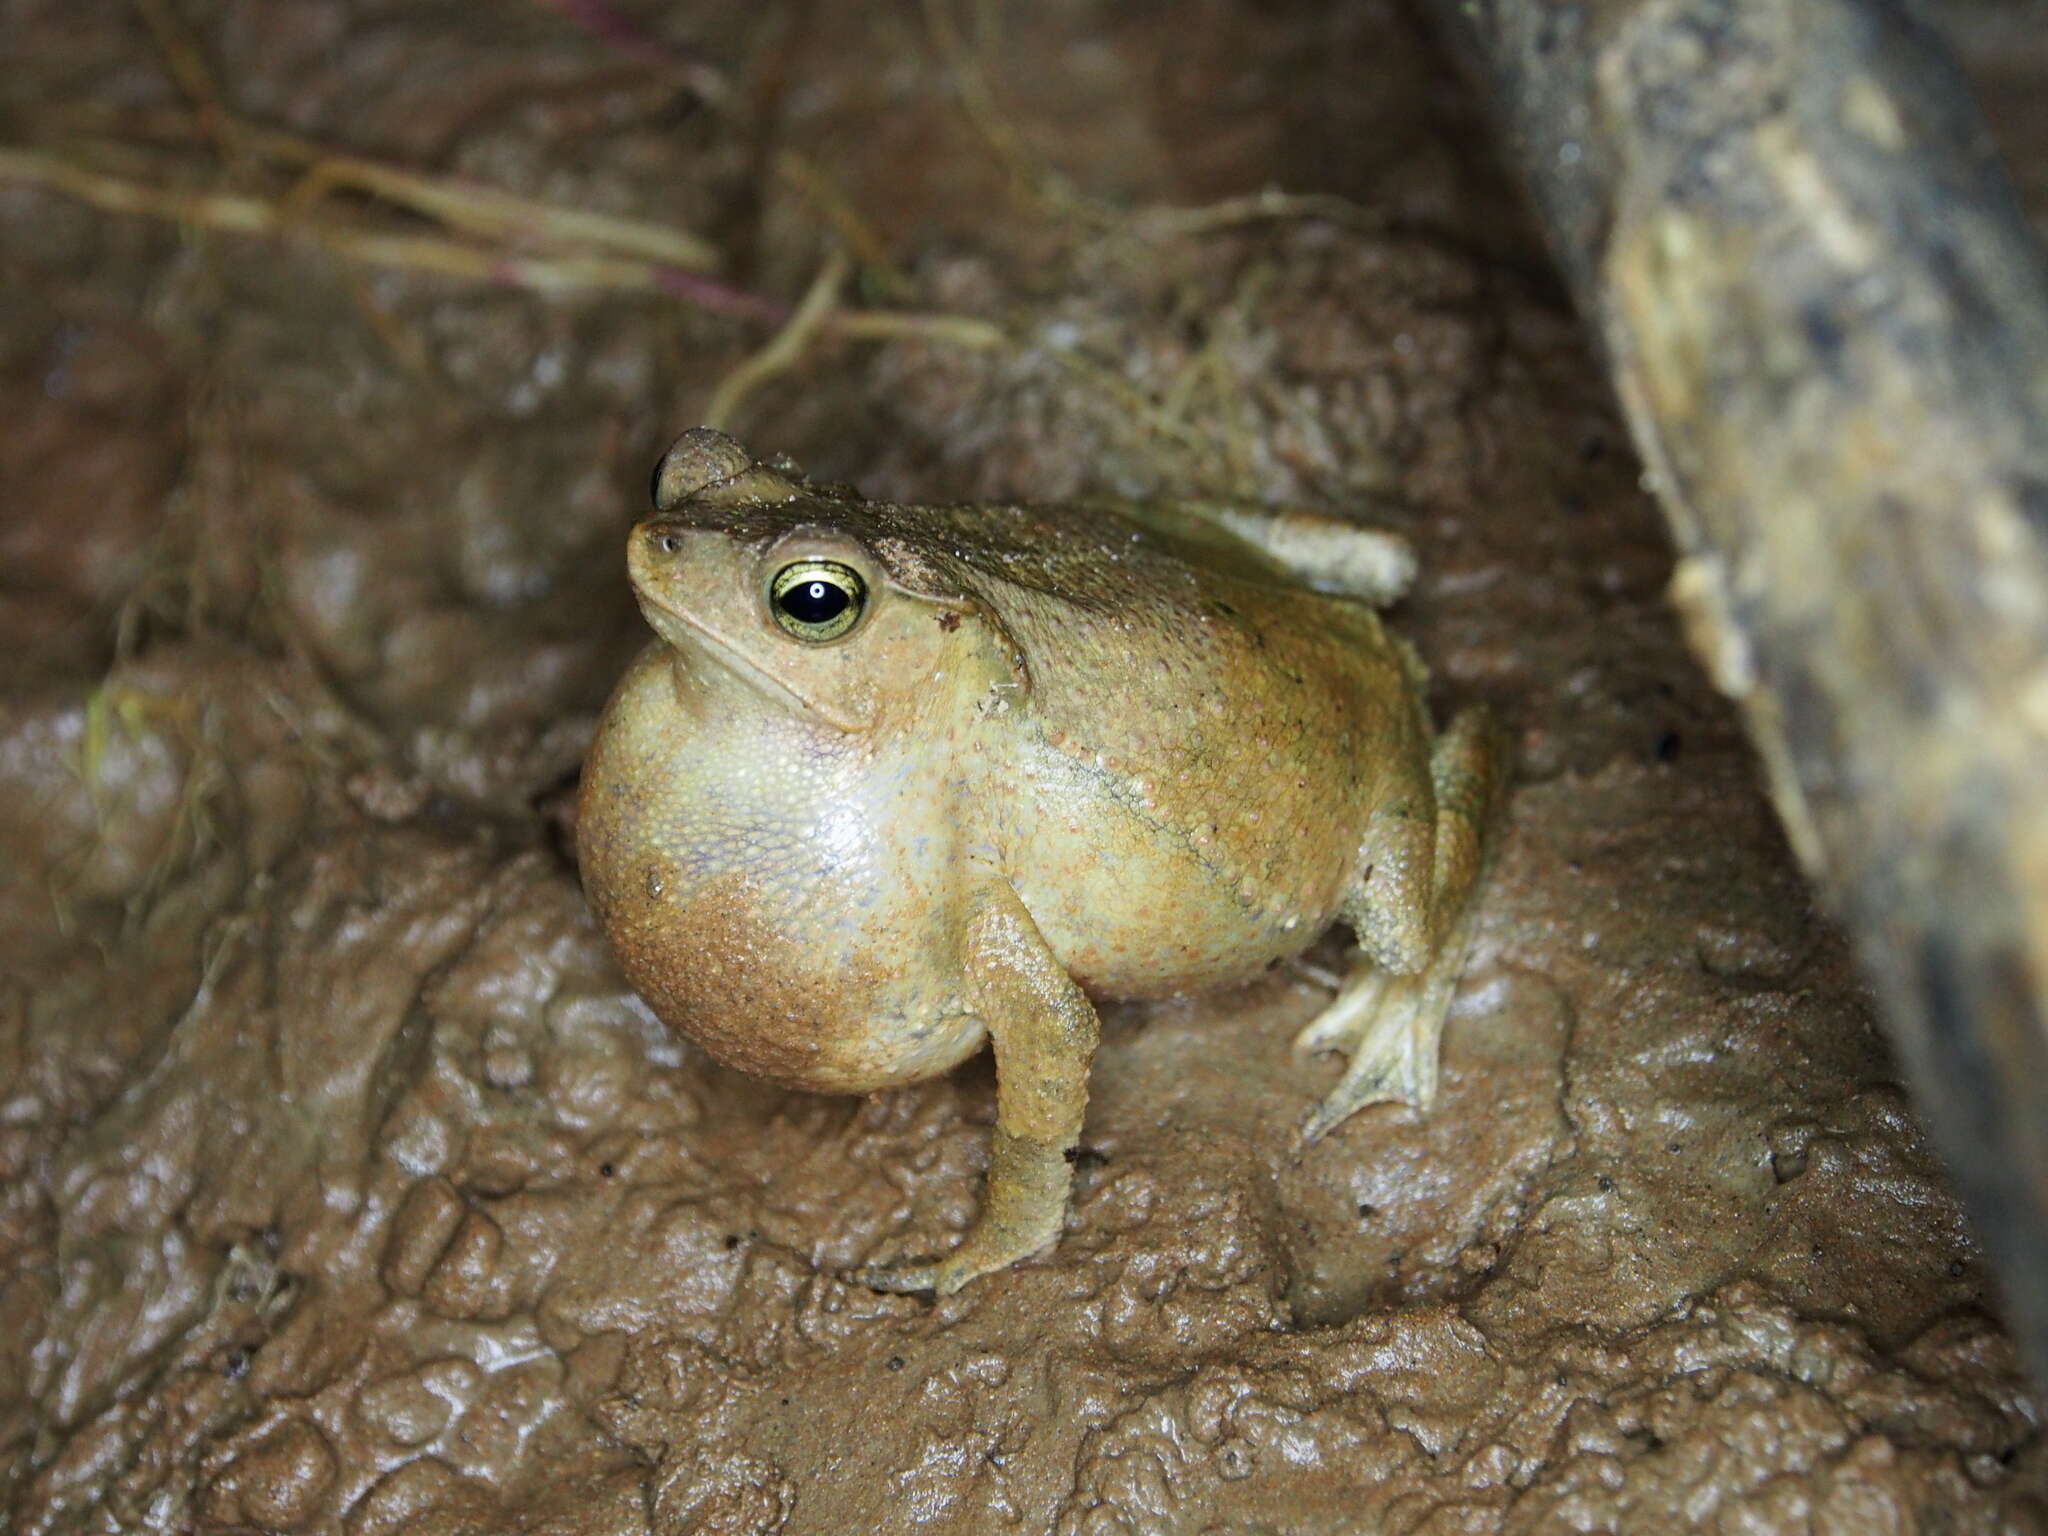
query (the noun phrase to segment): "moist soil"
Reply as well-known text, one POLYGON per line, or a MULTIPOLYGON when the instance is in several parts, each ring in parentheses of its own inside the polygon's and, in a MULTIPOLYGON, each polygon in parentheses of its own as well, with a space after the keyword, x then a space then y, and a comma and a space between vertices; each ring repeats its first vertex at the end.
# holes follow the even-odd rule
MULTIPOLYGON (((1734 718, 1683 648, 1664 596, 1670 552, 1601 376, 1458 76, 1399 3, 738 4, 0 0, 0 138, 186 202, 182 223, 0 177, 0 1224, 0 1531, 677 1532, 2048 1532, 2041 1410, 1998 1320, 1994 1281, 1901 1085, 1844 942, 1795 871, 1734 718), (949 1245, 974 1215, 995 1105, 988 1063, 865 1101, 789 1094, 730 1074, 666 1032, 624 986, 578 889, 568 805, 598 709, 645 634, 623 579, 622 544, 666 441, 715 409, 756 450, 899 499, 1211 494, 1305 503, 1400 529, 1420 548, 1423 577, 1395 618, 1432 664, 1439 708, 1486 700, 1517 741, 1517 778, 1431 1111, 1378 1106, 1304 1153, 1294 1131, 1339 1068, 1288 1049, 1326 994, 1314 963, 1221 995, 1107 1010, 1069 1228, 1056 1250, 940 1301, 873 1294, 842 1273, 949 1245), (481 234, 342 174, 316 199, 298 176, 344 151, 457 184, 692 230, 720 253, 718 272, 568 287, 549 218, 481 234), (838 248, 853 254, 843 305, 896 318, 822 333, 737 377, 838 248), (238 196, 286 209, 271 238, 222 232, 193 200, 238 196), (460 239, 509 257, 480 276, 425 269, 424 241, 460 239), (343 222, 414 242, 379 265, 336 248, 343 222)), ((2040 8, 1983 3, 1942 12, 1971 52, 2035 208, 2048 211, 2040 8)))

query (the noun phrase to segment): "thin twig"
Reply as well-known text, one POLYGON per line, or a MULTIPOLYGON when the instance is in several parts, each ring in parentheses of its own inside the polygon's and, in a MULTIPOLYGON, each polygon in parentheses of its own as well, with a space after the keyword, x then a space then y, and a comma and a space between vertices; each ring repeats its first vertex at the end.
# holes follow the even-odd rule
MULTIPOLYGON (((181 190, 105 173, 38 150, 0 147, 0 180, 41 185, 110 212, 151 217, 192 227, 263 237, 300 236, 337 255, 372 265, 491 283, 551 294, 590 291, 654 292, 677 298, 707 311, 785 327, 785 337, 801 318, 785 302, 660 262, 598 254, 530 255, 440 236, 380 231, 323 218, 295 216, 285 205, 248 194, 181 190)), ((1005 344, 1009 338, 1000 325, 971 316, 886 310, 828 308, 805 322, 799 338, 821 330, 852 340, 918 339, 983 351, 1005 344)))
POLYGON ((328 153, 313 164, 284 201, 287 212, 309 210, 335 188, 352 188, 434 218, 457 230, 494 239, 511 239, 537 235, 550 240, 587 244, 689 271, 712 271, 720 265, 720 254, 708 243, 678 228, 538 202, 499 190, 432 177, 362 157, 328 153))
POLYGON ((709 62, 649 32, 603 0, 541 0, 546 5, 621 54, 649 65, 674 72, 702 101, 721 110, 729 108, 735 93, 723 73, 709 62))
POLYGON ((1220 229, 1258 222, 1314 218, 1374 233, 1384 232, 1392 226, 1392 219, 1335 194, 1292 194, 1270 187, 1258 192, 1194 208, 1157 206, 1141 209, 1129 216, 1128 228, 1144 237, 1162 240, 1202 235, 1220 229))
POLYGON ((839 310, 824 317, 821 328, 842 339, 875 341, 909 339, 937 342, 970 350, 990 350, 1010 344, 1011 336, 1001 325, 972 316, 869 309, 839 310))
POLYGON ((797 150, 784 149, 775 157, 777 175, 804 197, 860 261, 865 275, 876 279, 892 297, 913 293, 915 286, 897 263, 879 232, 857 209, 821 167, 797 150))
POLYGON ((227 106, 197 43, 166 0, 132 0, 162 55, 174 83, 192 104, 204 132, 213 140, 223 160, 233 166, 243 160, 242 124, 227 106))
POLYGON ((657 261, 600 254, 529 255, 439 236, 381 231, 319 218, 295 218, 286 206, 249 194, 179 190, 108 174, 35 150, 0 148, 0 180, 24 181, 51 188, 111 212, 137 214, 208 229, 259 236, 302 235, 337 255, 379 266, 491 282, 549 294, 593 289, 668 293, 708 309, 775 323, 789 313, 781 303, 657 261))
POLYGON ((927 33, 947 70, 964 112, 1020 189, 1056 213, 1096 227, 1113 221, 1114 215, 1106 206, 1079 193, 1070 180, 1031 150, 997 103, 979 60, 962 35, 949 7, 950 0, 922 0, 927 33))
POLYGON ((1048 346, 1048 355, 1084 383, 1102 392, 1123 409, 1131 421, 1161 438, 1179 443, 1184 448, 1203 455, 1210 453, 1210 445, 1198 430, 1165 414, 1162 407, 1126 376, 1088 357, 1077 348, 1065 346, 1048 346))
POLYGON ((843 248, 835 248, 825 261, 791 318, 764 347, 738 364, 719 384, 702 414, 706 424, 716 427, 729 426, 744 399, 770 378, 793 367, 811 343, 838 302, 839 292, 851 268, 851 260, 843 248))
POLYGON ((828 334, 842 339, 873 341, 912 339, 976 350, 988 350, 1010 344, 1010 336, 1000 325, 973 317, 891 311, 838 309, 838 299, 854 263, 844 248, 836 248, 824 263, 789 321, 765 346, 735 367, 718 385, 702 415, 707 425, 730 427, 747 398, 774 376, 792 370, 819 336, 828 334))
MULTIPOLYGON (((222 107, 194 54, 191 63, 176 70, 185 89, 193 93, 199 130, 233 155, 307 169, 285 202, 288 213, 311 208, 335 188, 351 188, 468 232, 494 238, 588 245, 690 271, 715 271, 722 263, 719 251, 707 241, 676 226, 570 208, 341 151, 305 136, 251 124, 234 117, 222 107), (199 72, 187 85, 186 72, 199 72)), ((192 52, 172 33, 160 41, 167 51, 192 52)), ((163 0, 135 0, 137 5, 153 11, 163 0)), ((186 122, 173 118, 167 127, 184 127, 186 122)), ((115 114, 117 124, 133 114, 115 114)))

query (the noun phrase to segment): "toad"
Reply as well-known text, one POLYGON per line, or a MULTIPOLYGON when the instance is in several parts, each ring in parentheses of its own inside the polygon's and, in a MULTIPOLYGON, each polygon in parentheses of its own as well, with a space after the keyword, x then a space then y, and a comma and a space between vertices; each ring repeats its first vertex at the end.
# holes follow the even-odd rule
POLYGON ((807 1091, 862 1094, 943 1074, 993 1041, 998 1111, 980 1217, 950 1254, 862 1272, 877 1289, 945 1293, 1051 1245, 1063 1224, 1098 1030, 1095 999, 1160 999, 1246 981, 1342 922, 1356 933, 1360 958, 1298 1044, 1349 1056, 1342 1078, 1302 1127, 1310 1142, 1375 1101, 1431 1102, 1443 1019, 1470 942, 1470 900, 1505 756, 1483 712, 1468 709, 1438 733, 1425 706, 1423 665, 1377 617, 1414 573, 1405 543, 1329 516, 1200 503, 916 507, 870 500, 701 428, 679 438, 657 468, 653 514, 630 532, 627 571, 654 638, 616 686, 587 759, 579 793, 578 855, 590 901, 628 979, 661 1020, 731 1067, 807 1091))

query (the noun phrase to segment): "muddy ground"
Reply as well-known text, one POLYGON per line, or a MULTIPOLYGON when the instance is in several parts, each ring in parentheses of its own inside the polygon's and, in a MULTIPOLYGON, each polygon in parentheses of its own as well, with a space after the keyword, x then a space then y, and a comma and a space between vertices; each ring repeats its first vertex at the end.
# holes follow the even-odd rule
MULTIPOLYGON (((276 205, 320 153, 343 150, 582 209, 695 230, 721 253, 712 278, 534 293, 563 269, 531 215, 508 235, 472 235, 347 180, 276 240, 88 205, 0 176, 0 1529, 29 1533, 2048 1531, 2041 1398, 2022 1383, 1990 1277, 1877 1033, 1839 934, 1812 907, 1729 711, 1682 650, 1654 513, 1595 366, 1455 77, 1398 3, 912 5, 0 0, 0 138, 167 196, 230 193, 276 205), (1293 1128, 1338 1070, 1289 1056, 1322 993, 1283 971, 1231 995, 1109 1011, 1068 1232, 1052 1254, 938 1302, 881 1296, 838 1278, 847 1266, 933 1251, 975 1210, 994 1080, 986 1064, 868 1102, 804 1097, 748 1083, 668 1037, 623 987, 579 894, 564 820, 579 757, 610 684, 645 637, 620 569, 661 447, 713 406, 760 451, 902 498, 1216 492, 1345 508, 1410 533, 1425 561, 1399 617, 1437 669, 1441 704, 1485 699, 1513 726, 1521 761, 1434 1112, 1369 1111, 1298 1156, 1293 1128), (755 389, 718 394, 838 246, 854 250, 844 302, 925 319, 819 338, 755 389), (555 267, 498 268, 499 282, 361 262, 333 249, 339 220, 420 238, 514 241, 555 267), (1227 203, 1272 185, 1342 202, 1227 203)), ((2048 212, 2040 6, 1982 3, 1943 13, 1969 46, 2035 207, 2048 212)))

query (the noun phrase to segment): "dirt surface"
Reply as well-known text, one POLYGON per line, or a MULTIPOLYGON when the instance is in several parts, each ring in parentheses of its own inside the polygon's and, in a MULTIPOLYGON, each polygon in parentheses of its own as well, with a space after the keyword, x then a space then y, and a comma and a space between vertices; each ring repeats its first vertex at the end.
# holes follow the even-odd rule
MULTIPOLYGON (((19 1531, 1033 1532, 2048 1531, 2048 1458, 1975 1244, 1898 1084, 1838 934, 1809 906, 1729 712, 1690 663, 1662 599, 1669 555, 1591 358, 1445 67, 1395 4, 1000 5, 959 19, 987 89, 964 91, 941 8, 257 3, 0 0, 4 141, 169 187, 280 198, 291 183, 231 132, 237 119, 551 203, 687 225, 726 253, 717 287, 552 295, 339 258, 307 223, 264 241, 110 212, 0 178, 0 646, 0 1529, 19 1531), (1309 973, 1107 1018, 1070 1230, 1055 1253, 935 1303, 868 1293, 840 1270, 937 1249, 970 1219, 994 1105, 988 1066, 863 1102, 786 1094, 724 1072, 666 1036, 622 985, 579 894, 561 808, 599 705, 643 635, 620 563, 656 454, 773 330, 753 311, 800 296, 839 234, 861 248, 848 303, 999 323, 994 345, 953 328, 817 343, 739 403, 729 426, 817 472, 901 497, 1222 491, 1350 508, 1415 536, 1425 577, 1398 617, 1436 667, 1443 702, 1488 699, 1517 731, 1521 770, 1433 1114, 1376 1108, 1300 1157, 1292 1133, 1337 1068, 1286 1049, 1323 994, 1309 973), (1272 184, 1352 202, 1169 219, 1272 184)), ((2013 44, 2019 5, 1958 7, 2001 119, 2027 145, 2048 55, 2013 44)), ((420 234, 353 188, 319 210, 420 234)), ((2048 204, 2038 149, 2021 182, 2048 204)))

